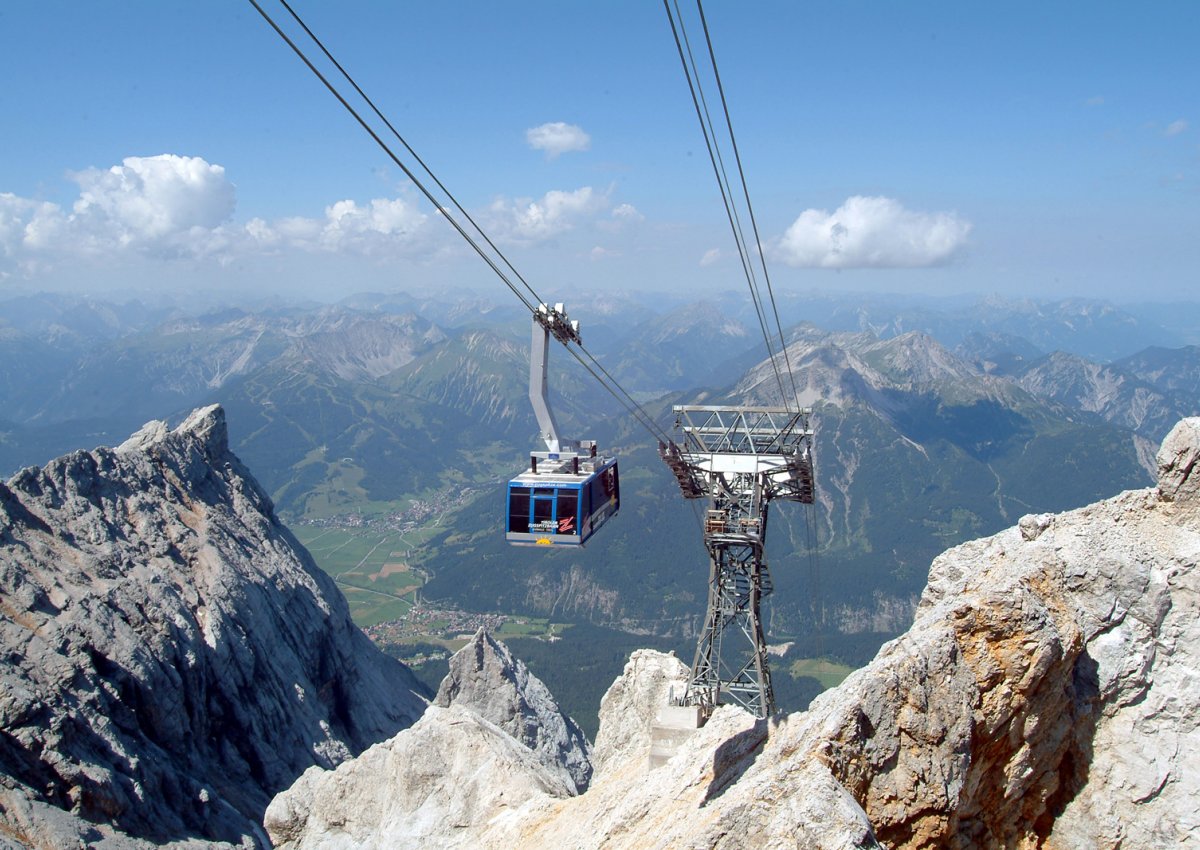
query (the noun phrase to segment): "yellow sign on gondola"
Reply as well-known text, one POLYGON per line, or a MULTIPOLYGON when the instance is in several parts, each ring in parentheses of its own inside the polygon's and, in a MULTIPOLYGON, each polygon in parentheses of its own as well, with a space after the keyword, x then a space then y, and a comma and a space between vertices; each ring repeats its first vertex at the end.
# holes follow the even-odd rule
POLYGON ((536 545, 552 545, 552 541, 548 538, 540 538, 536 540, 536 545))

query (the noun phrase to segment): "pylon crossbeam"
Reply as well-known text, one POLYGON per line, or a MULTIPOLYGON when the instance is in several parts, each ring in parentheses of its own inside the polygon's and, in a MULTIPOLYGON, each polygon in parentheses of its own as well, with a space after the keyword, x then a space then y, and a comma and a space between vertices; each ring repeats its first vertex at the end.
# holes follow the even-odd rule
POLYGON ((789 410, 784 408, 750 407, 728 407, 692 405, 674 407, 685 436, 685 450, 702 453, 746 454, 763 455, 786 454, 789 447, 798 440, 812 435, 807 426, 810 409, 789 410))

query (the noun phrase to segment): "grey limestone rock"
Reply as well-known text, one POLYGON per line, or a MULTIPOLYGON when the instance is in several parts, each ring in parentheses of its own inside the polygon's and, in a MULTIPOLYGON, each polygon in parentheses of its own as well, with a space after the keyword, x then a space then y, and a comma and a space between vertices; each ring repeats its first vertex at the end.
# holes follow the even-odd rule
POLYGON ((418 723, 333 770, 309 769, 292 788, 274 798, 266 813, 265 825, 277 850, 317 850, 333 848, 390 848, 394 850, 424 850, 428 848, 475 850, 479 826, 508 816, 531 799, 560 799, 574 795, 574 785, 563 771, 549 769, 530 749, 468 708, 456 705, 446 708, 432 704, 418 723))
POLYGON ((174 430, 152 422, 118 448, 76 452, 39 468, 24 469, 0 488, 0 834, 20 846, 77 847, 267 845, 260 819, 271 797, 312 765, 330 767, 411 725, 426 706, 408 669, 377 651, 350 620, 345 599, 276 517, 270 499, 229 449, 223 410, 214 406, 196 411, 174 430))
POLYGON ((296 784, 273 799, 264 823, 276 847, 291 850, 382 847, 401 848, 476 848, 480 826, 505 816, 533 799, 562 799, 583 792, 591 776, 590 748, 579 726, 561 712, 547 688, 506 647, 481 628, 470 643, 454 655, 433 704, 417 724, 334 770, 309 769, 296 784))
POLYGON ((651 725, 660 707, 668 704, 671 699, 680 697, 685 693, 690 671, 677 657, 642 648, 633 652, 623 671, 602 698, 599 715, 600 725, 594 749, 593 764, 598 775, 625 762, 645 762, 651 749, 651 725))
POLYGON ((451 658, 448 673, 441 684, 433 703, 441 707, 458 706, 466 708, 499 727, 533 752, 546 767, 553 771, 564 771, 573 787, 579 792, 586 790, 592 774, 591 749, 583 732, 573 720, 561 711, 549 690, 505 645, 480 628, 473 640, 451 658))

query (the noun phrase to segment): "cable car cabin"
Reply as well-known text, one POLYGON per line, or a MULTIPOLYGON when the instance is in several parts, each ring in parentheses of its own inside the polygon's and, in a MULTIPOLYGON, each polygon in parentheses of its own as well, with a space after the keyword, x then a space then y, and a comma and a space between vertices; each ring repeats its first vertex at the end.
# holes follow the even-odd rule
POLYGON ((549 469, 553 461, 532 464, 530 469, 508 483, 506 521, 506 540, 516 545, 561 546, 581 546, 618 511, 620 502, 617 458, 595 458, 579 464, 579 473, 574 473, 570 464, 562 464, 561 468, 549 469), (537 471, 539 464, 544 471, 537 471))

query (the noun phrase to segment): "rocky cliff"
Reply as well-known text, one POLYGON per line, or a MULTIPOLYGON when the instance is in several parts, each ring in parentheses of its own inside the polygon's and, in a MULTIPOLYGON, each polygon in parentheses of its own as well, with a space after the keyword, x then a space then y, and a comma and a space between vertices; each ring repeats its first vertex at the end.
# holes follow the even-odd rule
POLYGON ((378 652, 351 622, 343 596, 277 519, 268 496, 229 450, 223 411, 215 406, 196 411, 174 431, 154 421, 118 448, 81 452, 20 472, 0 488, 0 847, 138 847, 166 843, 264 846, 261 815, 270 799, 312 765, 330 767, 411 725, 426 707, 408 669, 378 652))
MULTIPOLYGON (((543 769, 478 721, 433 708, 422 722, 464 742, 449 747, 442 770, 430 772, 423 794, 446 794, 437 811, 454 813, 436 825, 416 817, 426 846, 562 848, 924 848, 1091 848, 1200 846, 1200 686, 1194 677, 1200 658, 1200 419, 1188 419, 1171 431, 1158 454, 1159 484, 1059 515, 1030 515, 1005 532, 953 548, 935 560, 911 630, 883 647, 873 662, 818 699, 806 712, 759 721, 732 707, 723 707, 662 767, 650 772, 646 761, 647 723, 680 668, 674 658, 638 652, 606 698, 598 744, 601 765, 587 793, 571 798, 545 780, 543 769), (479 776, 507 783, 481 794, 479 776)), ((329 833, 343 813, 326 808, 321 833, 298 816, 322 800, 312 771, 272 805, 271 833, 287 847, 417 846, 414 829, 393 817, 386 832, 329 833)), ((346 763, 321 784, 348 801, 382 793, 381 775, 346 763)), ((364 758, 415 739, 404 732, 364 758)))

